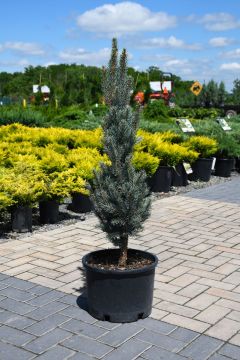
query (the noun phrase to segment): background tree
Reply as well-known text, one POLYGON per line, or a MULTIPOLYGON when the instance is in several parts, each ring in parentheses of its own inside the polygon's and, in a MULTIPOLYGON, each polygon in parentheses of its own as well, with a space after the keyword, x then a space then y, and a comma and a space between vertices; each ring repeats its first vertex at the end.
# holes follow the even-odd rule
POLYGON ((103 144, 104 142, 104 150, 111 162, 110 166, 102 164, 101 171, 96 172, 92 187, 92 199, 94 203, 94 210, 99 219, 102 230, 106 232, 108 237, 112 243, 120 248, 119 266, 125 267, 127 259, 128 240, 130 235, 136 235, 142 228, 143 222, 149 217, 150 203, 150 193, 146 183, 146 174, 143 172, 137 172, 132 165, 132 158, 134 146, 136 142, 136 133, 139 121, 139 116, 138 111, 134 114, 130 106, 130 101, 132 85, 132 81, 127 74, 127 55, 124 49, 121 56, 119 61, 118 56, 117 42, 114 38, 112 46, 112 53, 108 68, 105 72, 103 82, 103 91, 106 103, 109 105, 109 111, 105 119, 103 127, 104 133, 103 144))
POLYGON ((234 81, 233 94, 232 93, 233 97, 234 104, 238 104, 239 106, 240 102, 240 80, 238 79, 237 79, 234 81))

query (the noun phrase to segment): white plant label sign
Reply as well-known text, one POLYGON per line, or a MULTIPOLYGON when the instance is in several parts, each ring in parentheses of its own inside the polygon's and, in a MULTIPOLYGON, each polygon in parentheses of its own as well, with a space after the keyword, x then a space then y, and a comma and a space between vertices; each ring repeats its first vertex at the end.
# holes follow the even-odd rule
POLYGON ((178 121, 177 122, 183 132, 195 132, 195 130, 192 124, 189 119, 181 118, 176 120, 178 121))
POLYGON ((228 131, 232 130, 228 123, 227 122, 224 118, 217 118, 217 121, 224 131, 228 131))

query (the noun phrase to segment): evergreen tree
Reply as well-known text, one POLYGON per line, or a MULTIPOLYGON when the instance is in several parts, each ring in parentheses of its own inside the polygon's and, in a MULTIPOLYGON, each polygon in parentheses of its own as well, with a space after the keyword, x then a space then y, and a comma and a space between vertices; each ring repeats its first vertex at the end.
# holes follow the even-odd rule
POLYGON ((218 105, 220 106, 224 105, 224 104, 226 100, 226 96, 227 92, 226 93, 225 85, 223 81, 221 81, 218 88, 218 105))
POLYGON ((132 84, 131 78, 127 76, 127 57, 126 50, 123 50, 119 61, 118 56, 117 41, 113 38, 112 52, 108 68, 104 71, 103 84, 103 91, 106 103, 109 105, 109 111, 105 119, 103 127, 104 133, 103 140, 105 153, 108 155, 111 162, 110 166, 102 164, 100 171, 95 173, 95 177, 92 184, 91 197, 94 203, 95 214, 99 217, 102 230, 106 232, 109 239, 114 245, 120 247, 119 267, 125 267, 127 259, 128 240, 130 235, 136 235, 142 228, 143 222, 149 217, 150 211, 150 193, 146 183, 146 174, 143 172, 137 172, 132 165, 132 157, 134 146, 136 142, 136 133, 139 121, 139 112, 133 113, 130 103, 132 84))

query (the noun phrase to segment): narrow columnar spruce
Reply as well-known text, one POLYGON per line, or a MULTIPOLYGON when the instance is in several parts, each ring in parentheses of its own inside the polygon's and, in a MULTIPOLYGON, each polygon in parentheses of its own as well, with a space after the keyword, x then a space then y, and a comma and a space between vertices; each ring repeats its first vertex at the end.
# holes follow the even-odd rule
POLYGON ((103 140, 104 150, 111 162, 111 165, 101 164, 101 170, 95 173, 95 177, 93 181, 91 197, 94 203, 95 213, 100 220, 101 229, 106 232, 109 239, 114 245, 120 247, 119 267, 126 267, 128 243, 129 236, 135 235, 142 229, 143 223, 149 216, 150 212, 150 193, 146 181, 146 175, 144 171, 136 171, 133 166, 132 161, 133 152, 136 141, 136 133, 139 122, 139 113, 132 110, 130 106, 130 101, 132 86, 132 80, 127 74, 127 54, 125 48, 119 59, 116 39, 113 39, 112 48, 112 53, 108 67, 104 70, 103 83, 104 98, 109 107, 109 111, 105 118, 103 126, 103 140))

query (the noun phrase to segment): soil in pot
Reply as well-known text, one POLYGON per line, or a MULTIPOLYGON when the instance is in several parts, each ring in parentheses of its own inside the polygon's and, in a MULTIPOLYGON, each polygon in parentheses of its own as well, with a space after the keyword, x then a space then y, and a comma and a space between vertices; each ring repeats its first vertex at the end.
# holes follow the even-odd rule
POLYGON ((189 180, 196 181, 201 181, 206 182, 210 180, 212 170, 212 166, 213 158, 198 158, 195 163, 193 163, 191 167, 193 172, 188 176, 189 178, 189 180))
POLYGON ((183 164, 181 163, 172 168, 172 186, 178 187, 179 186, 187 186, 188 184, 188 177, 185 169, 183 164))
POLYGON ((16 232, 22 233, 27 232, 31 232, 32 230, 32 208, 25 206, 20 206, 22 207, 17 207, 11 210, 11 216, 12 230, 16 232))
POLYGON ((231 175, 231 171, 233 170, 234 166, 234 159, 221 159, 217 158, 216 160, 215 169, 215 173, 213 173, 217 176, 224 177, 230 177, 231 175))
POLYGON ((40 222, 43 224, 53 224, 58 222, 59 220, 59 202, 55 200, 50 200, 46 201, 43 201, 39 202, 40 222))
POLYGON ((89 197, 89 196, 79 193, 73 193, 72 196, 72 203, 68 205, 68 209, 74 212, 78 213, 82 213, 91 212, 93 209, 93 205, 89 197))
POLYGON ((119 255, 119 249, 109 249, 92 252, 83 257, 83 265, 86 271, 87 290, 88 300, 88 310, 91 315, 97 319, 123 323, 136 321, 147 317, 151 314, 153 294, 155 268, 157 264, 157 257, 149 253, 132 249, 128 249, 128 263, 126 269, 118 269, 117 262, 119 255))
POLYGON ((150 183, 150 187, 151 191, 156 192, 169 192, 171 188, 172 180, 172 167, 168 166, 159 166, 157 170, 153 176, 152 177, 150 183))

